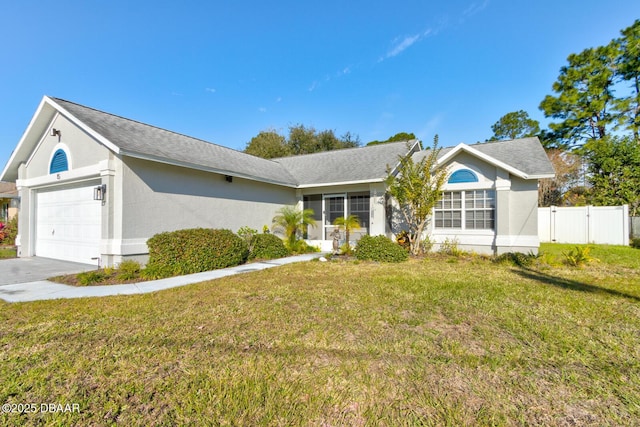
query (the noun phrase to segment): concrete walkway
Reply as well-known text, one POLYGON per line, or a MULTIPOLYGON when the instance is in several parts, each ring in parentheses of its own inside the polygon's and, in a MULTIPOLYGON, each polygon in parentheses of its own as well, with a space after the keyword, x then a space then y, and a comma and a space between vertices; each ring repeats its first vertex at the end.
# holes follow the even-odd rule
POLYGON ((76 287, 43 280, 14 284, 0 285, 0 298, 8 302, 22 302, 42 300, 95 297, 119 295, 142 294, 220 278, 237 274, 261 270, 291 263, 309 261, 324 255, 320 253, 313 253, 260 262, 256 262, 223 269, 157 280, 136 283, 119 285, 76 287))

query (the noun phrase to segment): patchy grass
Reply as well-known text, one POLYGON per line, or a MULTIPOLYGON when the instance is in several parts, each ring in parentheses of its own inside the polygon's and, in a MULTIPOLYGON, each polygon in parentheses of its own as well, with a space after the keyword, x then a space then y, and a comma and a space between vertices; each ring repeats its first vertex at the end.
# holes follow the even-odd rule
POLYGON ((640 408, 640 270, 617 256, 603 256, 595 246, 592 254, 602 261, 582 267, 524 268, 492 263, 480 257, 459 258, 454 264, 432 257, 394 265, 363 262, 311 262, 285 266, 151 294, 0 305, 0 403, 79 403, 81 413, 0 414, 0 423, 7 425, 369 425, 637 425, 640 408))
POLYGON ((619 266, 636 269, 640 268, 640 250, 628 246, 608 245, 588 245, 584 244, 580 245, 572 244, 546 243, 542 243, 540 247, 540 252, 548 253, 558 258, 558 260, 562 260, 563 256, 563 252, 571 251, 577 247, 581 248, 590 247, 590 255, 605 265, 619 266))
POLYGON ((17 251, 15 247, 0 247, 0 259, 13 258, 17 257, 17 251))

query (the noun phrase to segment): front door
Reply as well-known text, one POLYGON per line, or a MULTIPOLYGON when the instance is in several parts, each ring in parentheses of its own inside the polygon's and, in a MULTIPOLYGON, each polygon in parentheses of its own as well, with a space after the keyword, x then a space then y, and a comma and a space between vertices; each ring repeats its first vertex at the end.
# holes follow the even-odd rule
MULTIPOLYGON (((325 240, 333 240, 331 234, 337 227, 333 225, 335 219, 345 216, 346 194, 333 194, 324 196, 324 204, 325 208, 323 218, 325 240)), ((345 237, 342 235, 341 240, 345 237)))

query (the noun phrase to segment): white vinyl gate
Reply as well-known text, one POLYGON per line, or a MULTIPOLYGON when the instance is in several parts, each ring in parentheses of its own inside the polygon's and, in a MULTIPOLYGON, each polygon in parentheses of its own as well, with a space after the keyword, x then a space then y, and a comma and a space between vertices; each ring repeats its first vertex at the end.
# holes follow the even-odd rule
POLYGON ((618 206, 596 207, 592 206, 574 207, 554 207, 538 208, 538 233, 541 242, 573 243, 578 244, 595 243, 600 244, 629 245, 629 222, 628 205, 618 206))

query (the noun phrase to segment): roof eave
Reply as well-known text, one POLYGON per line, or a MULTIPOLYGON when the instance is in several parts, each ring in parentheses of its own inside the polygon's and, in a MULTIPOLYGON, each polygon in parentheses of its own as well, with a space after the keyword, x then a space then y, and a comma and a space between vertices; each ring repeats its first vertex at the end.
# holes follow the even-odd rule
POLYGON ((156 156, 129 151, 120 150, 120 154, 124 156, 161 163, 181 167, 224 175, 260 182, 294 188, 298 188, 295 183, 283 181, 268 179, 247 174, 200 165, 187 162, 183 162, 156 156))
POLYGON ((386 180, 383 178, 377 178, 373 179, 360 180, 344 181, 339 181, 324 183, 301 184, 295 187, 301 189, 321 187, 325 187, 345 185, 367 184, 376 183, 381 183, 386 180))

